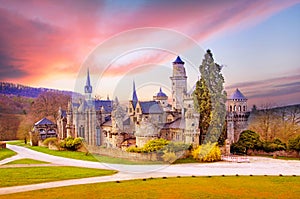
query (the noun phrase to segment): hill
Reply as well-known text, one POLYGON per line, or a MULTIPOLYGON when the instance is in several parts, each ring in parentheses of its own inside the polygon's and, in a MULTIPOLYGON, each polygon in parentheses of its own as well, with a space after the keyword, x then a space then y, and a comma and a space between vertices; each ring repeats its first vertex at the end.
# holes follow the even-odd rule
POLYGON ((28 86, 24 86, 24 85, 10 83, 4 82, 0 82, 0 94, 9 95, 19 96, 33 98, 37 98, 41 93, 46 92, 51 92, 64 94, 72 96, 73 92, 69 91, 65 91, 53 89, 45 88, 36 88, 28 86))

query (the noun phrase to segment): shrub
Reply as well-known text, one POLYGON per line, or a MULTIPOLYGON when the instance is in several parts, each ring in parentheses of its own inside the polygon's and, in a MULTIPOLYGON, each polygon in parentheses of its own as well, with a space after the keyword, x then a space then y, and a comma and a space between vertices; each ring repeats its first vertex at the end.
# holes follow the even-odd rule
POLYGON ((64 148, 68 150, 75 151, 81 147, 82 146, 83 138, 78 137, 78 138, 67 137, 68 138, 63 139, 65 140, 61 142, 60 145, 61 148, 64 148))
POLYGON ((264 142, 263 145, 263 150, 267 152, 271 152, 283 150, 286 150, 286 144, 281 141, 282 140, 276 139, 272 142, 264 142))
POLYGON ((183 151, 190 150, 192 149, 192 145, 191 144, 187 144, 180 142, 169 142, 169 144, 164 147, 164 150, 167 150, 167 152, 178 152, 183 151))
POLYGON ((288 149, 291 150, 295 150, 299 152, 300 152, 300 135, 296 136, 298 137, 292 138, 288 141, 288 149))
POLYGON ((212 162, 221 160, 221 152, 219 146, 216 144, 218 143, 209 143, 198 146, 192 153, 193 157, 193 158, 197 160, 197 161, 204 162, 212 162))
POLYGON ((252 131, 248 130, 244 131, 240 134, 240 137, 237 143, 233 144, 232 143, 231 150, 232 152, 241 154, 246 153, 248 149, 258 150, 262 148, 262 142, 261 142, 258 134, 252 131))
POLYGON ((143 151, 143 148, 140 148, 135 146, 131 146, 127 148, 126 151, 127 152, 140 153, 143 151))
POLYGON ((132 146, 127 148, 126 151, 129 152, 143 153, 147 153, 157 151, 160 153, 162 153, 162 149, 167 145, 169 144, 169 141, 161 138, 160 139, 156 139, 148 141, 143 147, 138 147, 132 146))
POLYGON ((57 143, 58 141, 59 140, 55 137, 50 137, 52 138, 48 138, 43 141, 43 144, 47 146, 48 146, 50 142, 57 143))
POLYGON ((148 142, 142 147, 146 153, 151 152, 158 151, 163 148, 170 143, 168 142, 170 141, 161 138, 160 139, 156 139, 148 141, 148 142))
POLYGON ((177 159, 177 157, 175 153, 174 152, 170 152, 164 151, 164 155, 162 157, 165 162, 172 163, 176 161, 177 159))

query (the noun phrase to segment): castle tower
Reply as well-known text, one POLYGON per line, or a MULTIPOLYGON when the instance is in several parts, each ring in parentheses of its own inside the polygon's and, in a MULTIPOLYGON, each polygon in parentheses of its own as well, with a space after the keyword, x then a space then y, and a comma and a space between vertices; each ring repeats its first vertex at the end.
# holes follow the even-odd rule
POLYGON ((89 69, 87 69, 87 77, 86 84, 84 88, 85 96, 86 102, 87 100, 88 105, 91 105, 92 103, 92 96, 91 98, 92 91, 92 87, 90 81, 89 69))
POLYGON ((181 111, 181 110, 183 107, 183 99, 186 94, 187 90, 187 79, 186 72, 184 67, 184 63, 179 56, 178 56, 174 62, 173 63, 173 74, 170 78, 172 82, 172 109, 174 110, 181 111))
POLYGON ((234 93, 227 99, 227 140, 228 138, 230 144, 237 142, 239 138, 240 133, 247 128, 248 125, 248 121, 249 113, 247 110, 247 98, 238 90, 240 89, 236 89, 234 93))
POLYGON ((135 123, 137 120, 136 112, 135 111, 138 101, 138 99, 135 86, 135 82, 133 80, 133 90, 132 99, 129 101, 128 112, 129 115, 132 123, 135 123))
POLYGON ((164 110, 167 108, 168 104, 168 97, 162 90, 162 89, 161 87, 159 91, 154 97, 153 95, 153 100, 156 101, 160 102, 161 105, 164 110))
POLYGON ((135 83, 133 80, 133 92, 132 101, 134 109, 136 108, 136 105, 138 101, 138 98, 136 92, 135 83))
POLYGON ((67 137, 73 137, 78 135, 74 135, 72 129, 73 131, 72 126, 72 122, 73 124, 72 117, 73 113, 72 109, 72 105, 70 101, 68 102, 67 117, 67 123, 66 127, 67 129, 67 137))

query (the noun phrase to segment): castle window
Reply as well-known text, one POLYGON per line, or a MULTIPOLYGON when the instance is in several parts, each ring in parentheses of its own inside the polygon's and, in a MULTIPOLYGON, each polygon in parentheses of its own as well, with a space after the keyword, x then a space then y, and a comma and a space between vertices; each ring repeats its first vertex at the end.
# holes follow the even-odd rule
POLYGON ((235 104, 233 110, 236 111, 236 106, 235 104))
POLYGON ((232 106, 230 104, 230 112, 232 112, 232 106))
POLYGON ((132 113, 132 108, 131 109, 130 107, 129 112, 132 113))
POLYGON ((239 111, 240 113, 242 109, 240 105, 239 107, 239 111))
POLYGON ((245 113, 246 110, 246 106, 243 106, 243 110, 245 113))
POLYGON ((139 108, 136 109, 137 113, 139 113, 139 108))

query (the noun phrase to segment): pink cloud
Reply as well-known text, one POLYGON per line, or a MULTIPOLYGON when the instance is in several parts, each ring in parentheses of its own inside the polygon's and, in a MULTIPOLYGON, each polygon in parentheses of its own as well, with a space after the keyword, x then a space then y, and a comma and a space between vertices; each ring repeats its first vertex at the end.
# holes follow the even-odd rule
MULTIPOLYGON (((1 23, 0 42, 5 49, 1 49, 1 56, 5 56, 7 67, 12 66, 15 70, 19 70, 20 76, 11 76, 7 73, 6 77, 0 77, 5 81, 9 81, 27 84, 38 84, 38 82, 45 82, 45 78, 58 74, 76 74, 81 64, 90 51, 98 44, 104 41, 113 35, 132 28, 155 27, 170 28, 186 34, 200 43, 213 36, 241 26, 241 24, 256 24, 277 12, 295 4, 297 1, 274 2, 274 1, 236 1, 228 2, 222 1, 205 3, 201 2, 178 2, 174 3, 166 2, 148 2, 144 4, 120 6, 100 1, 47 1, 30 0, 26 1, 2 1, 0 8, 0 19, 1 23)), ((171 57, 164 57, 154 53, 148 57, 133 59, 129 62, 111 67, 106 75, 121 75, 133 69, 142 64, 150 63, 164 63, 170 61, 171 57)), ((109 50, 116 48, 120 45, 126 45, 135 40, 115 44, 109 50)), ((147 38, 150 42, 153 38, 147 38)), ((190 46, 182 46, 186 49, 190 46)))

